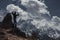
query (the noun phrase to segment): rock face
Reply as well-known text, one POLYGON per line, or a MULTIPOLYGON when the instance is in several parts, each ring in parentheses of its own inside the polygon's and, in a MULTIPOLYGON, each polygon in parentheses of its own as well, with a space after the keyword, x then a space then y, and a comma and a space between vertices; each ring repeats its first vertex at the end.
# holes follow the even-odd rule
POLYGON ((8 13, 5 17, 3 21, 2 22, 2 27, 7 29, 13 27, 12 18, 10 13, 8 13))

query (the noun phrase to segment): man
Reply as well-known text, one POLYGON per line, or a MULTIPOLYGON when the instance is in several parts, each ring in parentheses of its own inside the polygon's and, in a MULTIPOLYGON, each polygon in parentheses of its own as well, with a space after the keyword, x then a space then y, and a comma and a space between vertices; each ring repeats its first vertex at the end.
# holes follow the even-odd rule
POLYGON ((14 26, 13 26, 13 33, 15 33, 16 36, 16 33, 17 33, 18 29, 17 29, 17 22, 16 22, 16 19, 19 14, 16 13, 16 12, 12 12, 11 16, 12 15, 12 22, 14 26), (16 33, 15 32, 16 32, 16 33))
POLYGON ((16 23, 16 19, 19 14, 15 13, 17 12, 12 12, 13 19, 13 23, 16 28, 17 21, 16 23))

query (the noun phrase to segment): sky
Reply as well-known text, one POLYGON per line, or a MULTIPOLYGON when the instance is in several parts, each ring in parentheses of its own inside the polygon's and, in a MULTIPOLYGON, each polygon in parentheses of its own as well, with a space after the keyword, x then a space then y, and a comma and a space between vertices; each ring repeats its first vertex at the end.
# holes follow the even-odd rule
MULTIPOLYGON (((34 0, 26 0, 28 1, 24 0, 17 0, 19 1, 15 0, 1 0, 3 1, 0 0, 0 18, 2 18, 4 14, 5 16, 6 12, 5 15, 3 12, 5 12, 4 10, 8 11, 9 12, 17 11, 15 12, 19 13, 19 15, 16 20, 17 22, 17 28, 21 29, 21 30, 27 34, 31 35, 30 34, 34 29, 34 31, 38 29, 40 31, 42 30, 44 32, 41 33, 46 33, 49 37, 54 37, 55 38, 60 37, 60 32, 59 34, 56 30, 60 31, 60 11, 58 10, 60 10, 59 6, 60 8, 59 1, 60 0, 46 0, 42 1, 34 0), (22 22, 20 21, 25 20, 22 22), (52 28, 53 30, 49 29, 52 28), (52 31, 54 30, 54 32, 52 31), (52 16, 52 17, 51 18, 51 16, 52 16), (33 27, 33 25, 34 25, 34 26, 33 27), (48 31, 49 30, 51 31, 48 31), (41 30, 40 30, 40 29, 41 29, 41 30)), ((12 14, 12 16, 13 16, 13 15, 12 14)), ((40 32, 39 33, 41 34, 40 32)))
POLYGON ((46 5, 47 5, 49 10, 51 14, 52 15, 59 16, 60 18, 60 0, 45 0, 46 5))
MULTIPOLYGON (((48 6, 48 10, 49 10, 51 15, 55 16, 59 16, 60 18, 60 0, 45 0, 45 4, 48 6)), ((20 5, 16 2, 19 2, 15 0, 16 1, 12 0, 14 1, 10 0, 0 0, 0 9, 5 9, 5 7, 9 4, 14 3, 12 4, 20 5)), ((22 7, 22 8, 26 9, 23 7, 22 7)))

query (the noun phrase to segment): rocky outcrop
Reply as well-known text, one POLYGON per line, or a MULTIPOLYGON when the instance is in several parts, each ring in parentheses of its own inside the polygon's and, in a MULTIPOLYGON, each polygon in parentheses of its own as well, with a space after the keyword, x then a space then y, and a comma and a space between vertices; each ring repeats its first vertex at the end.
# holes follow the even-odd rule
POLYGON ((7 29, 11 28, 12 26, 13 28, 12 18, 9 12, 5 17, 3 21, 2 22, 1 27, 7 29))

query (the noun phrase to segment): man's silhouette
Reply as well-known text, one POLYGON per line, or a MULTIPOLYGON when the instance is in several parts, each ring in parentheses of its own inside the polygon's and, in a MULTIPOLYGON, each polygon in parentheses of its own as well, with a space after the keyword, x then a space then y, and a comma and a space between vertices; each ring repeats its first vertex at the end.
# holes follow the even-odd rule
POLYGON ((18 15, 16 12, 12 12, 13 17, 13 21, 15 28, 17 23, 16 20, 16 19, 18 15))
MULTIPOLYGON (((16 19, 18 15, 16 12, 12 12, 13 19, 12 17, 14 26, 13 29, 13 33, 17 33, 18 33, 19 29, 18 31, 16 19)), ((15 34, 15 35, 16 35, 17 34, 15 34)))

